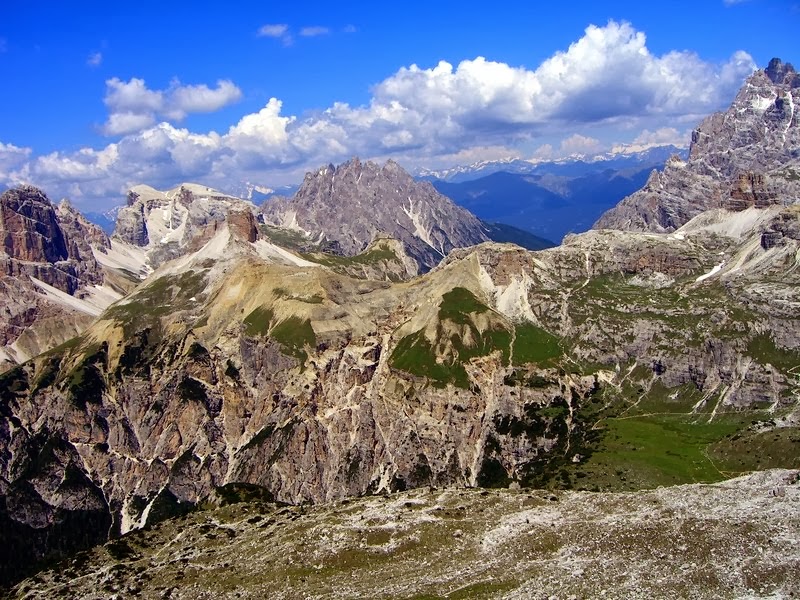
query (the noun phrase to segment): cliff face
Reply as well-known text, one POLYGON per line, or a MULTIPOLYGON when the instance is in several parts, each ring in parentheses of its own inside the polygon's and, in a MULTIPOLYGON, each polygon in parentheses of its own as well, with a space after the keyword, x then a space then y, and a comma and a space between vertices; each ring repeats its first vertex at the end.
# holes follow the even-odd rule
POLYGON ((3 250, 9 258, 30 262, 53 263, 68 259, 69 255, 61 228, 58 224, 54 207, 42 192, 33 187, 21 187, 5 192, 0 199, 0 232, 3 242, 3 250))
POLYGON ((800 96, 800 76, 790 64, 773 59, 766 69, 755 72, 747 81, 727 111, 708 116, 692 134, 692 140, 688 161, 672 158, 661 172, 654 172, 644 188, 623 200, 618 206, 605 213, 593 227, 639 231, 672 231, 707 209, 719 207, 740 210, 749 206, 786 205, 800 201, 800 96))
POLYGON ((479 219, 436 191, 430 183, 416 181, 396 163, 390 161, 383 165, 353 159, 337 167, 330 165, 308 174, 293 199, 272 199, 261 207, 265 221, 270 224, 291 228, 304 233, 311 239, 322 237, 327 240, 344 255, 351 256, 363 251, 376 237, 388 236, 403 242, 408 254, 417 261, 420 271, 426 271, 436 265, 453 248, 473 245, 489 239, 479 219))
MULTIPOLYGON (((91 296, 95 286, 104 286, 105 276, 100 264, 96 261, 93 248, 103 253, 111 246, 108 237, 97 227, 89 222, 65 201, 56 209, 43 192, 29 185, 3 192, 0 196, 0 238, 2 242, 0 257, 0 295, 3 310, 0 319, 0 370, 65 341, 83 330, 100 311, 81 302, 81 298, 91 296)), ((100 303, 103 307, 111 303, 109 299, 100 303)))

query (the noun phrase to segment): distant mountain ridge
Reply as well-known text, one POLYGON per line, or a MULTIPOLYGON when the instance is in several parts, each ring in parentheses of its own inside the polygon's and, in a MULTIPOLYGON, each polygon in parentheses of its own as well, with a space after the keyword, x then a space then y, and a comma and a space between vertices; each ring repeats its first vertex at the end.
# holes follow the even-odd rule
POLYGON ((443 169, 432 169, 422 168, 414 171, 414 176, 422 180, 431 181, 438 180, 450 183, 460 183, 484 177, 499 172, 518 174, 552 174, 578 176, 599 170, 612 169, 618 170, 645 167, 663 163, 674 154, 685 155, 689 149, 671 145, 662 145, 640 150, 623 150, 592 155, 579 155, 553 160, 524 159, 516 157, 494 160, 481 161, 467 165, 461 165, 443 169))
POLYGON ((607 162, 599 161, 595 163, 571 163, 542 165, 538 171, 529 174, 500 171, 475 179, 453 182, 436 180, 432 182, 435 188, 484 220, 510 224, 545 238, 560 241, 565 234, 587 231, 601 214, 618 203, 621 199, 638 190, 645 184, 653 169, 663 167, 663 161, 623 169, 609 167, 607 162))

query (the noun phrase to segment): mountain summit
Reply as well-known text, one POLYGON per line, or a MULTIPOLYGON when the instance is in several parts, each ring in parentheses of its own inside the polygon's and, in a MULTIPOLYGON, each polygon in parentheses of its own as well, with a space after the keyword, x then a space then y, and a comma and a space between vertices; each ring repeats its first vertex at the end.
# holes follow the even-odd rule
POLYGON ((329 165, 307 175, 293 199, 277 198, 264 204, 263 213, 265 222, 305 233, 308 237, 328 240, 333 248, 348 256, 362 252, 376 236, 387 235, 401 241, 423 271, 431 270, 452 248, 472 245, 490 240, 482 223, 473 215, 436 191, 430 183, 417 181, 395 162, 390 160, 383 165, 355 158, 337 167, 329 165))
POLYGON ((644 188, 628 197, 598 220, 593 228, 604 228, 662 232, 674 230, 709 208, 743 209, 749 206, 766 206, 774 204, 790 204, 800 200, 800 110, 795 110, 800 102, 800 77, 792 65, 776 58, 771 60, 766 69, 756 71, 746 82, 727 111, 714 114, 706 118, 692 134, 692 140, 688 161, 672 158, 661 172, 653 172, 644 188))

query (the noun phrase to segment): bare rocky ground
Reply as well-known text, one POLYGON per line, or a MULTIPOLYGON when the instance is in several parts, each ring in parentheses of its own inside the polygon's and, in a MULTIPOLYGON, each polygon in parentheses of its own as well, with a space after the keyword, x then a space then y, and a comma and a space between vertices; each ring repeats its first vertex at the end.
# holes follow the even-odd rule
POLYGON ((312 506, 280 506, 251 500, 207 508, 124 536, 24 581, 10 593, 10 598, 287 598, 709 598, 790 598, 800 594, 800 471, 770 470, 715 484, 692 484, 631 493, 553 492, 534 490, 427 489, 312 506))

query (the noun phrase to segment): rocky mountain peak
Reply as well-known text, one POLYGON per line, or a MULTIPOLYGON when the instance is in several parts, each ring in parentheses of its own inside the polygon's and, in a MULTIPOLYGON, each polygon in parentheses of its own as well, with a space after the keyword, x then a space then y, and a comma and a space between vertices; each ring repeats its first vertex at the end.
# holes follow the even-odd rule
POLYGON ((705 118, 693 132, 688 161, 669 161, 656 179, 651 178, 645 187, 625 199, 601 217, 594 227, 640 231, 672 231, 707 209, 714 208, 743 209, 749 206, 766 206, 770 204, 791 204, 800 200, 800 109, 800 77, 791 64, 774 58, 765 69, 756 71, 746 81, 728 109, 705 118))
POLYGON ((800 87, 800 78, 797 72, 791 63, 784 63, 778 58, 772 58, 764 72, 772 83, 780 85, 788 85, 791 87, 800 87))
POLYGON ((127 205, 118 212, 114 237, 123 242, 145 249, 149 264, 154 267, 166 261, 189 252, 211 238, 220 226, 227 221, 233 223, 232 227, 243 239, 254 241, 257 236, 253 216, 254 204, 234 197, 200 184, 185 183, 164 192, 145 185, 138 185, 130 189, 127 195, 127 205))
POLYGON ((379 235, 388 235, 401 241, 423 271, 432 268, 453 248, 487 241, 488 237, 480 221, 473 215, 436 191, 428 182, 416 182, 400 165, 391 160, 382 165, 355 157, 337 167, 329 166, 307 174, 294 197, 290 199, 274 198, 262 207, 265 222, 302 232, 311 238, 320 238, 335 242, 344 254, 351 256, 363 251, 379 235))
POLYGON ((58 223, 54 206, 42 191, 32 186, 24 185, 4 192, 0 197, 0 237, 3 251, 11 258, 30 262, 42 262, 53 263, 67 259, 69 255, 62 231, 58 223))

